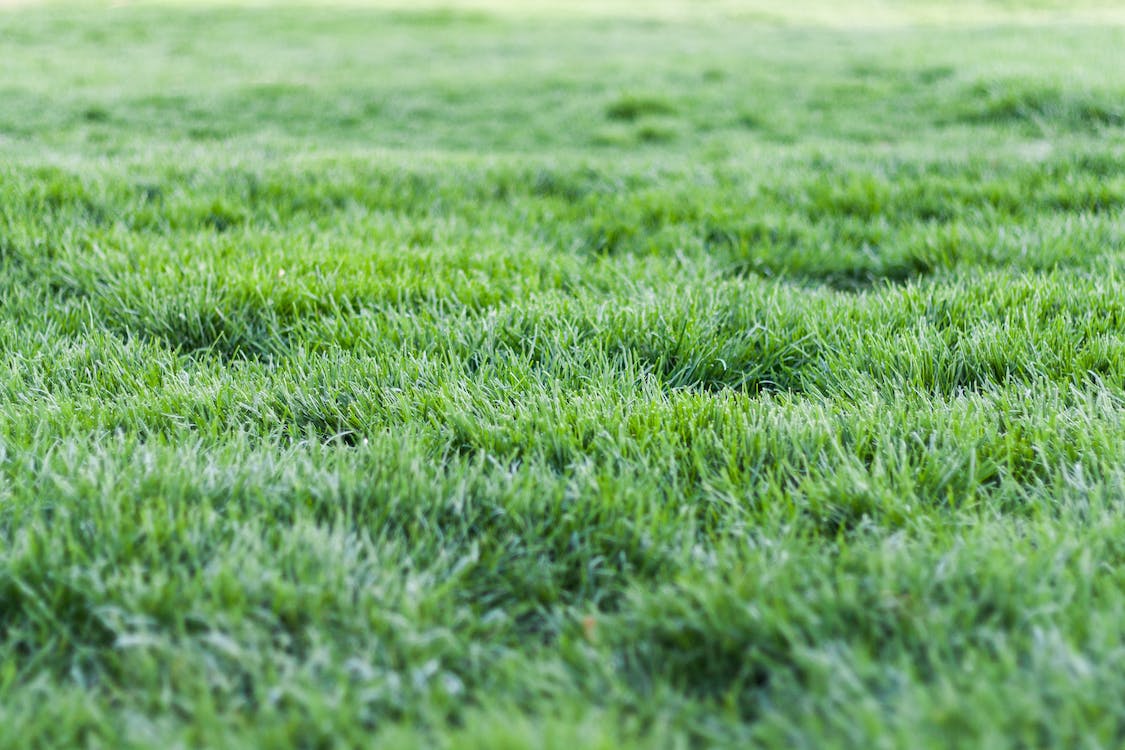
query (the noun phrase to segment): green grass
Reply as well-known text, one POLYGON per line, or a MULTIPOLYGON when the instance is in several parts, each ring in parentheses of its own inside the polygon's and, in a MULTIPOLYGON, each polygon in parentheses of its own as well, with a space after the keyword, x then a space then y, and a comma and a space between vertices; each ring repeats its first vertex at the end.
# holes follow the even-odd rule
POLYGON ((764 1, 578 3, 451 0, 418 4, 15 6, 0 9, 0 747, 187 747, 1119 747, 1125 740, 1125 50, 1125 13, 1108 3, 1016 2, 800 3, 783 11, 764 1))

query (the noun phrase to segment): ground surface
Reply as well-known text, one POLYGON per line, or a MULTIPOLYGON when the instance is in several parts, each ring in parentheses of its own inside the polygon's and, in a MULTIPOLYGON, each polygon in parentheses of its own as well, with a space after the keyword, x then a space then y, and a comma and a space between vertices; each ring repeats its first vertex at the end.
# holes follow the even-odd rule
POLYGON ((1125 734, 1125 13, 1110 6, 1011 2, 815 3, 559 3, 415 5, 8 7, 0 21, 0 746, 216 746, 677 747, 1120 746, 1125 734))

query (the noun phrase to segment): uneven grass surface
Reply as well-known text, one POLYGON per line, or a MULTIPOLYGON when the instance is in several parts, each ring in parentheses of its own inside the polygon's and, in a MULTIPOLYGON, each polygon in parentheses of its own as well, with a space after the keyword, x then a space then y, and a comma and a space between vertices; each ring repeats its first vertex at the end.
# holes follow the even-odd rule
POLYGON ((531 3, 463 1, 449 4, 19 6, 0 9, 0 745, 7 747, 880 747, 1117 747, 1125 740, 1125 13, 1109 4, 967 2, 837 3, 531 3))

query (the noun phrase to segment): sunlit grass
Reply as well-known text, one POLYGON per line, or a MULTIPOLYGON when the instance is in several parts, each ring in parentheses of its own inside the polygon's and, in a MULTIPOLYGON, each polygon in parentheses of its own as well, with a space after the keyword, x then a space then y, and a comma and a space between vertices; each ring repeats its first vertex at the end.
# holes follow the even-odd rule
POLYGON ((1125 33, 1113 6, 1052 3, 804 3, 450 3, 437 4, 142 4, 37 6, 0 12, 0 746, 34 746, 773 747, 1116 746, 1125 730, 1123 538, 1125 484, 1125 82, 1117 62, 1125 33))

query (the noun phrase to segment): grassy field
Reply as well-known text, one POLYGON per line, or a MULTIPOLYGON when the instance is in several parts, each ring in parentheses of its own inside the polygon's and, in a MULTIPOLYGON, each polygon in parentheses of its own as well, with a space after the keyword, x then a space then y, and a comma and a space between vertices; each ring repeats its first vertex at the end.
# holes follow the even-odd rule
POLYGON ((1121 747, 1125 732, 1125 9, 1085 2, 794 2, 537 2, 451 0, 421 3, 11 5, 0 12, 0 747, 645 747, 1121 747))

